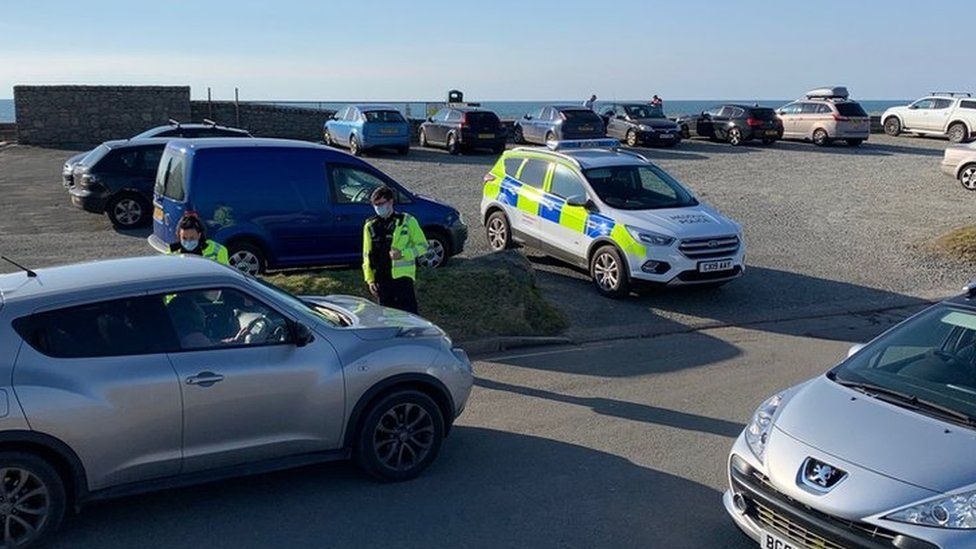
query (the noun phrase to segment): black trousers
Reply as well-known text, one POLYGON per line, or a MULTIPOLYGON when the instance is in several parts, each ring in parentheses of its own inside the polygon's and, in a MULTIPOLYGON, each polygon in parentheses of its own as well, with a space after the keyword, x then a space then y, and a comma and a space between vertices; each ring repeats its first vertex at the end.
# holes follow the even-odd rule
POLYGON ((418 314, 418 307, 413 280, 408 277, 401 277, 401 278, 382 280, 377 280, 378 292, 378 300, 380 305, 394 308, 415 314, 418 314))

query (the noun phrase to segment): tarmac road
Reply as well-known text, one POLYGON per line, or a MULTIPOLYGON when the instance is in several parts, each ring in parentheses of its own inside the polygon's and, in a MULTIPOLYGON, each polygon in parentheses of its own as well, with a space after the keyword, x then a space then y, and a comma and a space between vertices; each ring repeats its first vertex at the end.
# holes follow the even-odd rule
POLYGON ((843 357, 851 343, 869 339, 909 312, 902 310, 882 315, 852 315, 709 330, 567 348, 537 348, 490 357, 476 362, 477 387, 437 461, 421 478, 403 484, 379 484, 365 478, 350 464, 330 464, 99 503, 67 522, 55 547, 419 547, 533 547, 754 548, 727 518, 721 503, 728 449, 760 401, 775 391, 820 374, 843 357))

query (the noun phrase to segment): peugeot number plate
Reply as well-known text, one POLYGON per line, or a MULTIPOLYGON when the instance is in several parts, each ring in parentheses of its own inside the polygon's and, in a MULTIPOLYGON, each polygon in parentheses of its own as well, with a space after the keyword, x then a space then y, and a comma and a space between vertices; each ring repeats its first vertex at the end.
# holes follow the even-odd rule
POLYGON ((760 540, 760 547, 763 549, 803 549, 802 546, 770 533, 763 531, 760 540))
POLYGON ((725 259, 721 260, 700 262, 698 265, 698 271, 701 273, 706 273, 730 270, 733 268, 733 263, 732 259, 725 259))
POLYGON ((491 133, 482 133, 478 134, 478 139, 491 139, 495 137, 495 134, 491 133))

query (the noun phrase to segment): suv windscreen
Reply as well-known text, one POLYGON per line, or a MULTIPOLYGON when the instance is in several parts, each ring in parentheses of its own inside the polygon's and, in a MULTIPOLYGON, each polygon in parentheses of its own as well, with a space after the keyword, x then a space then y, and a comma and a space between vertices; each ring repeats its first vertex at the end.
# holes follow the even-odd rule
POLYGON ((630 165, 588 169, 583 172, 594 191, 603 202, 614 208, 629 210, 640 210, 687 207, 697 205, 698 201, 679 183, 661 169, 650 165, 630 165))
POLYGON ((591 110, 586 109, 572 110, 561 110, 560 112, 565 120, 576 122, 600 122, 602 125, 602 119, 596 113, 591 110))
POLYGON ((367 122, 374 122, 393 123, 404 122, 405 120, 399 112, 394 110, 384 110, 380 111, 366 111, 364 114, 367 122))
POLYGON ((640 105, 629 105, 625 107, 626 113, 631 117, 637 119, 665 118, 662 106, 640 105))
POLYGON ((848 102, 846 103, 836 103, 835 106, 839 114, 843 116, 854 117, 864 117, 868 116, 867 114, 859 104, 854 102, 848 102))
POLYGON ((859 351, 829 373, 828 377, 841 384, 863 389, 878 398, 926 413, 944 416, 939 409, 971 418, 976 418, 976 313, 946 305, 937 305, 896 328, 859 351))

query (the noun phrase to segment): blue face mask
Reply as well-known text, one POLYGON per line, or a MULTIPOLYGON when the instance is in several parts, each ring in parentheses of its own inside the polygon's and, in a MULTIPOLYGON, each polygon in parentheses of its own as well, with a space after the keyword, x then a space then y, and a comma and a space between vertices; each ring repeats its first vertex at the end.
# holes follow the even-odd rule
POLYGON ((192 251, 196 249, 199 243, 199 240, 193 240, 181 239, 180 241, 183 248, 188 251, 192 251))
POLYGON ((388 203, 383 205, 374 205, 374 209, 377 215, 384 218, 388 218, 393 212, 393 207, 392 203, 388 203))

